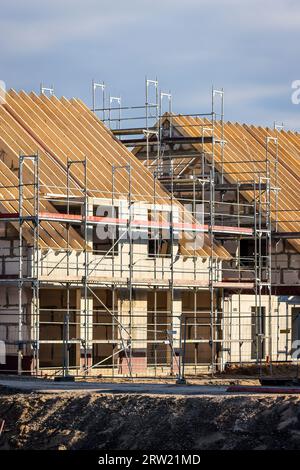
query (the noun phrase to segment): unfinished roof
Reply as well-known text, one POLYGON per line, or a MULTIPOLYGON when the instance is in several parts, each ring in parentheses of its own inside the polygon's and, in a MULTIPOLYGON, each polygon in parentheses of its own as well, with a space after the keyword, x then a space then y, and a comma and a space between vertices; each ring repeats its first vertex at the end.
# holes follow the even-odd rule
MULTIPOLYGON (((278 138, 278 154, 277 177, 275 180, 276 149, 274 143, 268 144, 268 157, 270 172, 271 185, 280 187, 277 204, 277 209, 275 213, 275 191, 271 191, 271 213, 273 221, 277 219, 279 232, 300 232, 300 219, 299 215, 300 205, 299 177, 300 173, 300 134, 289 131, 279 131, 257 126, 228 122, 224 124, 224 132, 222 137, 221 123, 216 122, 214 126, 214 138, 219 141, 224 137, 225 142, 223 160, 225 180, 231 183, 257 181, 259 174, 264 177, 266 173, 266 137, 278 138)), ((203 127, 211 127, 211 122, 205 119, 188 116, 174 115, 172 119, 172 126, 175 134, 187 137, 199 137, 203 135, 203 127)), ((176 175, 176 170, 182 174, 189 174, 194 164, 200 161, 192 155, 190 159, 175 158, 173 167, 176 175)), ((220 145, 214 144, 214 151, 215 166, 217 171, 221 171, 222 154, 220 145)), ((209 159, 212 148, 210 143, 199 144, 193 143, 194 148, 199 151, 203 149, 209 159)), ((300 251, 300 240, 296 239, 288 240, 296 249, 300 251)), ((244 195, 248 200, 253 199, 253 192, 245 190, 244 195)))
MULTIPOLYGON (((40 191, 44 194, 66 194, 67 159, 77 161, 87 159, 87 178, 88 196, 101 198, 106 197, 111 198, 113 190, 116 198, 127 197, 130 188, 132 200, 151 202, 162 203, 167 204, 170 196, 158 183, 154 183, 153 176, 135 156, 122 145, 86 105, 81 100, 41 96, 34 93, 27 94, 21 90, 20 94, 11 89, 6 95, 6 102, 0 106, 0 158, 1 212, 12 213, 18 212, 18 175, 19 155, 30 155, 39 153, 40 191), (113 182, 112 167, 116 166, 113 182), (17 188, 6 188, 11 185, 17 188), (130 178, 128 171, 130 165, 130 178)), ((66 229, 64 224, 42 221, 40 231, 40 247, 66 248, 66 229)), ((73 165, 71 169, 70 186, 70 195, 78 195, 84 188, 84 169, 82 165, 73 165)), ((71 229, 70 238, 70 246, 76 250, 83 247, 83 239, 75 230, 71 229)), ((25 193, 24 212, 29 215, 33 212, 32 203, 29 199, 33 188, 29 186, 24 189, 25 193)), ((40 211, 58 213, 52 203, 42 198, 40 205, 40 211)), ((30 162, 24 162, 24 181, 32 181, 32 167, 30 162)), ((205 236, 205 246, 197 251, 197 255, 205 257, 211 254, 207 236, 205 236)), ((219 257, 227 258, 229 253, 217 244, 213 253, 219 257)), ((31 237, 30 228, 23 235, 30 241, 31 237)))

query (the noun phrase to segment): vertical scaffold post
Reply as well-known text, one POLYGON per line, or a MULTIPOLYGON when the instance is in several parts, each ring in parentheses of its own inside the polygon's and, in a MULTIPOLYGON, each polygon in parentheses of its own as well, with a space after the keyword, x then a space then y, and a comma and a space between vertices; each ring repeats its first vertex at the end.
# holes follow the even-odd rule
POLYGON ((93 312, 89 313, 88 306, 88 282, 89 272, 88 268, 89 264, 89 253, 87 239, 88 241, 88 211, 89 207, 88 202, 88 183, 87 162, 87 158, 85 155, 85 160, 83 161, 84 169, 84 336, 84 367, 86 371, 88 364, 88 358, 87 349, 89 337, 89 315, 94 313, 93 312))
POLYGON ((214 101, 215 91, 212 86, 212 111, 211 113, 212 129, 211 163, 209 179, 209 197, 210 217, 208 231, 210 242, 209 274, 210 305, 210 336, 211 358, 211 372, 213 377, 215 370, 215 307, 216 309, 214 292, 215 270, 214 236, 215 212, 215 137, 215 127, 216 115, 214 109, 214 101))
MULTIPOLYGON (((169 155, 170 163, 170 170, 171 184, 170 201, 171 205, 170 210, 170 249, 171 253, 170 258, 170 305, 170 330, 173 331, 174 323, 174 302, 175 300, 174 293, 174 235, 174 179, 173 168, 171 162, 172 157, 169 155)), ((176 364, 175 352, 171 343, 171 355, 170 372, 172 376, 174 372, 174 360, 176 364)), ((170 339, 174 338, 172 336, 170 339)))
POLYGON ((129 361, 129 373, 132 378, 132 354, 133 350, 132 339, 132 328, 133 318, 132 320, 133 310, 132 306, 133 300, 133 242, 132 225, 132 221, 134 218, 133 211, 132 188, 132 177, 131 166, 129 162, 127 167, 128 175, 128 207, 129 211, 128 216, 128 223, 129 245, 129 329, 131 338, 130 338, 129 361))
POLYGON ((160 126, 159 99, 159 86, 157 78, 155 80, 151 80, 146 77, 145 80, 145 128, 146 140, 147 162, 147 168, 149 165, 149 137, 152 135, 156 135, 157 139, 157 158, 160 154, 160 139, 159 132, 160 126), (154 87, 155 93, 155 102, 150 102, 150 93, 149 89, 151 86, 154 87), (156 131, 152 130, 152 125, 149 126, 149 120, 154 118, 155 120, 156 131), (155 112, 154 115, 150 112, 154 108, 155 112), (151 129, 148 128, 151 127, 151 129))
POLYGON ((163 111, 163 105, 164 99, 167 99, 168 105, 168 110, 169 130, 169 137, 173 136, 172 135, 172 95, 170 91, 168 93, 162 92, 160 92, 159 114, 160 118, 159 121, 160 127, 160 140, 162 137, 162 127, 163 121, 162 123, 163 111))
MULTIPOLYGON (((66 377, 69 375, 69 333, 70 311, 70 283, 68 282, 66 283, 67 305, 67 311, 64 315, 63 336, 64 345, 63 350, 63 376, 66 377)), ((69 217, 70 209, 70 168, 71 164, 68 157, 67 162, 67 214, 69 217)), ((70 224, 68 221, 66 225, 67 233, 67 277, 69 277, 70 273, 70 224)))
POLYGON ((97 110, 96 105, 96 93, 97 89, 100 89, 102 92, 102 120, 105 121, 105 90, 106 86, 104 82, 100 83, 98 83, 93 80, 92 83, 92 110, 95 114, 97 110))
POLYGON ((19 155, 19 172, 18 176, 19 180, 19 195, 18 199, 19 215, 19 258, 18 281, 18 363, 17 367, 19 376, 23 373, 22 367, 23 351, 25 342, 23 336, 23 289, 24 285, 23 244, 23 227, 25 220, 23 211, 24 199, 24 191, 27 195, 26 186, 30 187, 29 192, 33 194, 32 211, 27 222, 32 224, 32 232, 33 236, 32 251, 32 273, 31 273, 34 309, 32 316, 32 330, 34 339, 31 344, 34 352, 36 374, 38 374, 39 328, 39 236, 39 159, 38 154, 32 155, 19 155), (25 161, 33 161, 33 182, 24 183, 24 177, 23 166, 25 161))
POLYGON ((108 118, 109 128, 111 128, 111 122, 116 122, 116 129, 120 129, 121 127, 121 111, 122 107, 121 106, 122 102, 121 97, 111 96, 109 96, 109 112, 108 110, 109 116, 108 118), (113 119, 111 117, 111 111, 113 110, 117 110, 118 112, 118 117, 113 119), (115 101, 117 103, 117 107, 116 108, 112 107, 112 105, 115 101))
POLYGON ((272 202, 271 193, 274 188, 275 194, 275 230, 277 230, 277 208, 278 200, 277 202, 278 166, 278 138, 267 136, 266 139, 266 199, 265 203, 266 231, 266 286, 268 293, 268 297, 269 335, 269 350, 270 368, 272 373, 272 208, 271 206, 272 202), (274 185, 272 181, 271 168, 269 154, 271 154, 269 146, 272 141, 276 148, 272 153, 274 156, 274 185))
POLYGON ((35 299, 35 335, 33 348, 35 352, 35 361, 36 375, 39 376, 39 342, 40 328, 39 324, 40 320, 40 298, 39 293, 40 257, 40 249, 39 245, 40 235, 40 222, 39 218, 40 204, 40 188, 39 165, 39 152, 34 156, 34 213, 35 217, 34 224, 34 250, 36 258, 35 261, 34 297, 35 299))
POLYGON ((254 209, 253 207, 254 215, 254 274, 254 288, 255 308, 254 319, 251 315, 251 327, 255 332, 255 337, 251 339, 253 340, 251 345, 255 351, 256 362, 258 363, 258 339, 257 322, 258 306, 259 286, 259 282, 258 259, 258 205, 257 203, 258 199, 257 183, 255 180, 253 183, 253 195, 254 209))
POLYGON ((19 154, 19 268, 18 291, 18 363, 17 367, 18 375, 22 375, 22 362, 23 348, 22 344, 23 334, 23 310, 22 301, 23 279, 23 221, 24 223, 23 214, 23 168, 24 156, 19 154))
POLYGON ((214 114, 215 118, 219 117, 220 123, 220 134, 221 156, 221 183, 225 182, 224 181, 224 143, 225 145, 224 138, 224 90, 223 88, 220 90, 213 89, 212 92, 212 113, 214 114), (216 113, 215 110, 215 98, 217 95, 220 99, 220 113, 216 113))
MULTIPOLYGON (((84 274, 82 279, 83 283, 84 299, 84 324, 84 338, 81 339, 84 351, 84 363, 83 367, 84 371, 88 371, 88 361, 87 346, 89 338, 89 326, 88 295, 88 277, 89 273, 88 269, 89 263, 88 236, 88 188, 87 157, 85 156, 84 160, 67 160, 67 215, 70 211, 70 191, 71 169, 72 165, 82 165, 84 173, 83 180, 83 210, 82 219, 84 240, 83 243, 84 267, 84 274)), ((64 368, 63 366, 64 375, 69 375, 69 340, 70 306, 70 287, 69 282, 66 283, 67 293, 67 312, 64 321, 64 327, 65 333, 64 337, 63 360, 64 368)), ((70 224, 71 223, 67 222, 67 274, 70 274, 69 252, 70 250, 70 238, 69 234, 70 224)))
POLYGON ((40 94, 43 95, 47 95, 47 94, 51 96, 54 96, 54 85, 49 86, 51 87, 45 87, 42 82, 40 85, 40 94))
MULTIPOLYGON (((128 202, 127 207, 127 224, 126 233, 128 237, 129 244, 128 245, 128 283, 129 298, 128 321, 126 321, 126 328, 118 319, 114 313, 114 305, 113 308, 113 312, 106 308, 108 312, 112 315, 118 326, 122 350, 125 356, 130 377, 132 378, 132 318, 133 286, 133 282, 132 278, 133 274, 133 246, 132 223, 133 218, 132 209, 134 202, 132 196, 132 178, 131 165, 130 162, 125 165, 112 165, 112 195, 113 193, 112 201, 115 202, 115 191, 116 175, 118 171, 126 170, 128 174, 128 187, 127 198, 128 202), (125 332, 126 338, 124 342, 123 332, 125 332)), ((113 244, 113 251, 116 244, 124 235, 119 233, 113 244)), ((119 208, 121 209, 121 200, 119 208)))

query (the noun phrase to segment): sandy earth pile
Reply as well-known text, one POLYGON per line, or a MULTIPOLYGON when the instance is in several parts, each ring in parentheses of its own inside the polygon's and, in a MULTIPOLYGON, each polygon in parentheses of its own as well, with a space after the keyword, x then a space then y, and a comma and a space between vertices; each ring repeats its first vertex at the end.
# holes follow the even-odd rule
POLYGON ((255 397, 239 396, 166 397, 138 395, 65 394, 24 394, 0 389, 0 421, 5 418, 5 427, 0 440, 0 449, 110 449, 173 450, 218 449, 300 449, 300 397, 274 396, 255 397))

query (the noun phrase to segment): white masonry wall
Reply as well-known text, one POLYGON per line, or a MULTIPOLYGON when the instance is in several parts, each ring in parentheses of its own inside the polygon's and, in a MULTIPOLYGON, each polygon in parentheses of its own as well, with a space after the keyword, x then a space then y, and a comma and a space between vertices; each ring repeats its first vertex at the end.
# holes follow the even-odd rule
MULTIPOLYGON (((235 294, 224 301, 223 329, 224 333, 224 347, 226 350, 223 354, 223 362, 237 362, 255 362, 255 358, 251 358, 252 326, 252 318, 251 311, 255 304, 255 295, 240 295, 235 294)), ((280 304, 277 296, 271 296, 271 331, 269 320, 269 296, 263 295, 261 299, 261 306, 265 308, 265 354, 264 359, 271 356, 273 361, 284 361, 291 356, 286 354, 286 346, 287 342, 290 350, 291 340, 291 315, 286 316, 285 308, 285 304, 280 304), (270 331, 271 333, 271 351, 270 348, 270 331)))
MULTIPOLYGON (((19 297, 18 288, 14 286, 0 286, 0 340, 5 342, 7 355, 16 355, 17 353, 18 329, 19 309, 19 297)), ((22 320, 22 340, 26 341, 30 340, 30 319, 31 293, 27 289, 23 289, 22 296, 22 309, 23 313, 22 320)))
MULTIPOLYGON (((208 259, 182 256, 179 252, 179 243, 178 239, 182 234, 175 231, 174 235, 175 239, 173 245, 173 256, 160 256, 152 257, 148 255, 148 228, 141 227, 132 229, 133 262, 132 275, 134 279, 141 281, 149 281, 155 278, 166 282, 171 279, 171 267, 173 267, 174 280, 182 281, 197 280, 207 284, 209 263, 208 259)), ((119 227, 119 233, 118 252, 113 258, 111 252, 106 255, 88 253, 89 277, 120 279, 126 281, 130 276, 130 244, 126 235, 126 228, 119 227)), ((67 263, 66 250, 54 250, 50 249, 43 251, 40 255, 40 275, 53 279, 65 278, 67 274, 67 263)), ((84 273, 84 252, 77 252, 73 250, 69 257, 69 276, 83 277, 84 273)), ((133 206, 131 218, 147 222, 149 209, 154 210, 153 205, 137 201, 133 206)), ((118 218, 129 220, 128 205, 128 200, 115 201, 119 211, 118 218)), ((167 215, 170 210, 170 205, 156 204, 155 210, 167 215)), ((101 200, 94 201, 94 207, 100 205, 109 207, 110 200, 101 200)), ((172 218, 175 222, 180 219, 175 207, 172 218)), ((200 248, 203 237, 201 234, 198 239, 200 248)), ((218 272, 219 279, 222 272, 218 272)))

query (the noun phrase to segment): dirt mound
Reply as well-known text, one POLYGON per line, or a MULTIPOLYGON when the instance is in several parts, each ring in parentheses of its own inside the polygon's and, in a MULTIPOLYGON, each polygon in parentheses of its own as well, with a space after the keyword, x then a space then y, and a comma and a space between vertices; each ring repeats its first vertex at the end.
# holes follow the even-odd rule
POLYGON ((291 377, 295 378, 300 376, 300 371, 299 367, 295 364, 280 363, 275 363, 258 365, 260 364, 231 364, 227 367, 225 371, 219 374, 220 377, 232 376, 232 377, 236 376, 243 377, 247 376, 249 377, 253 376, 260 377, 261 375, 266 376, 282 376, 291 377))
POLYGON ((228 449, 300 449, 300 397, 255 397, 237 396, 229 397, 219 396, 183 397, 169 397, 126 395, 72 394, 54 395, 8 393, 2 390, 0 397, 0 420, 5 419, 5 429, 0 439, 0 449, 100 449, 105 450, 120 449, 163 450, 228 449))

